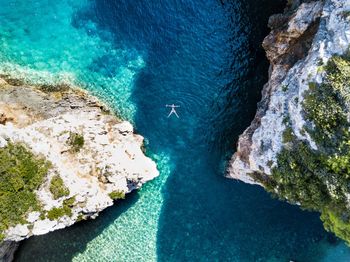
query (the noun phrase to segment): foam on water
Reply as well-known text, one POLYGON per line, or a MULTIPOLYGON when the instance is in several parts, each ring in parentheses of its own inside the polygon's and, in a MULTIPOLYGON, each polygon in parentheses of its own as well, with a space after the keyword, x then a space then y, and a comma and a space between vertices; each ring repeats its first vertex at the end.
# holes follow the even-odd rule
POLYGON ((142 56, 134 49, 119 48, 111 44, 111 36, 108 32, 97 28, 96 24, 89 20, 78 20, 78 13, 91 8, 91 1, 85 0, 62 0, 58 1, 38 0, 29 2, 22 0, 0 0, 0 73, 24 80, 29 83, 38 84, 48 84, 67 83, 80 86, 92 91, 102 97, 117 110, 121 116, 132 120, 136 110, 135 105, 130 101, 135 75, 145 66, 142 56))

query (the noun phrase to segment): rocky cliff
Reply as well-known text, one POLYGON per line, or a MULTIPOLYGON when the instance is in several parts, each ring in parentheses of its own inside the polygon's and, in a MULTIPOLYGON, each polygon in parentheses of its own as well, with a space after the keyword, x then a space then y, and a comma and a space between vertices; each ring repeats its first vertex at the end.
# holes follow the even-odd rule
POLYGON ((264 87, 256 116, 251 125, 240 137, 237 150, 229 165, 228 176, 249 183, 261 185, 280 198, 308 209, 320 212, 325 228, 333 232, 350 243, 350 158, 349 154, 350 86, 350 0, 325 0, 323 1, 290 1, 284 13, 272 16, 268 22, 272 32, 265 38, 263 45, 270 63, 269 81, 264 87))
POLYGON ((14 255, 16 250, 17 250, 19 243, 19 242, 10 241, 7 241, 0 243, 0 261, 3 262, 9 262, 13 261, 14 255))
MULTIPOLYGON (((143 138, 135 134, 130 123, 120 120, 108 111, 106 107, 95 99, 82 91, 70 88, 64 85, 31 87, 3 76, 0 83, 0 171, 2 175, 0 182, 0 235, 2 240, 11 241, 19 241, 34 235, 38 235, 69 226, 80 220, 96 217, 100 211, 111 205, 118 199, 124 198, 125 195, 158 175, 155 163, 143 154, 143 138)), ((7 254, 2 260, 10 260, 10 250, 16 245, 5 242, 0 248, 0 253, 7 254)))

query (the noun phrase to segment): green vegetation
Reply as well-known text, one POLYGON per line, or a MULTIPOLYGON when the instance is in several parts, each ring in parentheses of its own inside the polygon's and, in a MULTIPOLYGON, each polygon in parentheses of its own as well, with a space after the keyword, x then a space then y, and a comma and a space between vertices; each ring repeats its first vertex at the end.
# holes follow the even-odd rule
POLYGON ((55 220, 61 218, 59 217, 67 216, 71 216, 72 214, 72 208, 75 202, 75 197, 73 197, 63 201, 63 203, 62 207, 58 208, 55 207, 48 211, 47 214, 47 218, 50 220, 55 220))
POLYGON ((309 144, 296 138, 288 124, 283 136, 284 142, 289 144, 279 152, 277 164, 268 180, 256 178, 265 185, 266 189, 278 197, 294 204, 300 204, 302 208, 321 212, 321 218, 326 229, 333 232, 350 244, 350 213, 346 195, 350 194, 350 125, 346 118, 350 107, 350 56, 334 56, 325 66, 325 78, 323 84, 310 83, 308 91, 303 102, 303 106, 305 113, 305 118, 308 122, 305 128, 317 145, 317 150, 312 149, 309 144))
POLYGON ((347 240, 347 243, 349 243, 350 235, 350 224, 346 219, 344 220, 330 211, 326 210, 322 212, 321 216, 321 220, 323 221, 325 229, 328 231, 333 232, 339 237, 345 240, 347 240))
POLYGON ((285 130, 282 135, 283 143, 288 143, 293 141, 294 139, 293 129, 292 128, 288 126, 285 130))
POLYGON ((109 192, 109 197, 113 199, 114 200, 121 199, 125 199, 125 193, 123 191, 119 191, 118 190, 114 191, 110 193, 109 192))
POLYGON ((85 220, 85 217, 81 214, 79 214, 76 221, 79 222, 85 220))
POLYGON ((24 145, 16 143, 9 143, 6 147, 0 149, 0 235, 4 236, 1 233, 9 227, 21 223, 26 223, 26 216, 29 212, 42 209, 35 193, 41 184, 50 167, 50 163, 30 152, 24 145))
POLYGON ((350 17, 350 10, 348 11, 343 11, 342 16, 344 19, 349 19, 350 17))
POLYGON ((286 125, 289 125, 290 123, 290 116, 288 115, 284 117, 282 123, 286 125))
POLYGON ((70 193, 69 189, 65 186, 63 181, 61 177, 59 175, 55 175, 51 180, 50 187, 50 191, 52 194, 54 199, 58 199, 65 196, 68 196, 70 193))
POLYGON ((70 135, 67 142, 73 152, 79 152, 84 145, 84 137, 80 134, 72 132, 70 132, 70 135))
POLYGON ((71 216, 71 209, 67 207, 63 206, 64 207, 57 208, 55 207, 48 211, 47 214, 47 218, 50 220, 56 220, 66 215, 69 216, 71 216))
POLYGON ((44 220, 46 217, 45 210, 43 213, 42 211, 39 217, 40 220, 44 220))
POLYGON ((6 236, 2 233, 0 233, 0 241, 3 241, 5 237, 6 236))
POLYGON ((73 197, 67 199, 63 201, 63 205, 69 207, 73 207, 73 206, 76 200, 74 195, 73 197))
POLYGON ((339 93, 334 90, 331 85, 324 83, 319 86, 310 83, 309 93, 305 96, 305 100, 303 105, 306 112, 306 118, 311 121, 316 127, 312 129, 306 126, 306 130, 311 134, 313 138, 323 149, 332 148, 337 148, 343 136, 347 136, 349 125, 346 118, 346 113, 343 108, 344 106, 339 93))

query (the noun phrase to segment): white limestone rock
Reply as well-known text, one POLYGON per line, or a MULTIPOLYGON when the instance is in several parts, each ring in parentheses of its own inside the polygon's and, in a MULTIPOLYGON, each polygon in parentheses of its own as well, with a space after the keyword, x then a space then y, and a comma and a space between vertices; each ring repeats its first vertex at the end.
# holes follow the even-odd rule
POLYGON ((81 94, 72 90, 63 94, 63 98, 57 100, 53 94, 47 94, 30 87, 14 87, 0 88, 0 101, 4 102, 0 107, 0 113, 6 114, 13 113, 15 108, 27 108, 29 112, 21 111, 22 116, 31 113, 32 117, 24 124, 18 122, 14 113, 14 118, 0 126, 0 146, 5 146, 8 142, 22 143, 34 154, 42 156, 52 164, 43 184, 36 193, 44 211, 62 207, 64 200, 74 197, 75 201, 71 209, 72 216, 64 216, 52 221, 38 212, 30 212, 26 217, 27 224, 10 227, 5 232, 5 240, 14 241, 19 241, 34 235, 40 235, 72 225, 79 219, 94 218, 107 207, 114 204, 109 194, 115 191, 126 194, 140 187, 148 181, 159 175, 156 165, 151 159, 145 156, 142 150, 143 142, 143 137, 134 134, 132 125, 125 121, 120 121, 117 117, 105 112, 97 103, 89 103, 94 99, 85 94, 81 94), (54 199, 49 189, 51 180, 54 175, 59 175, 70 192, 68 196, 57 199, 54 199), (72 151, 68 141, 71 132, 84 136, 84 146, 77 152, 72 151), (36 102, 32 104, 30 100, 22 102, 21 97, 28 95, 29 92, 35 101, 41 101, 40 108, 36 102), (68 100, 81 106, 72 108, 66 104, 68 100))
POLYGON ((228 170, 228 177, 241 180, 248 183, 257 184, 251 175, 255 173, 267 175, 271 175, 271 168, 276 165, 276 158, 282 147, 282 134, 286 127, 282 120, 288 115, 293 129, 297 137, 307 140, 315 150, 316 146, 307 134, 303 135, 301 131, 305 123, 302 112, 303 93, 309 88, 307 83, 314 82, 321 83, 324 75, 318 68, 321 60, 324 64, 335 54, 341 55, 350 49, 350 19, 343 14, 350 11, 350 0, 324 0, 301 4, 290 18, 287 29, 276 29, 264 40, 264 45, 271 63, 271 72, 269 82, 263 89, 263 99, 259 106, 257 115, 252 124, 240 137, 237 150, 230 163, 228 170), (316 19, 320 19, 319 27, 313 36, 310 49, 306 50, 304 58, 297 56, 299 37, 303 36, 314 27, 316 19), (289 61, 298 58, 294 64, 289 61))

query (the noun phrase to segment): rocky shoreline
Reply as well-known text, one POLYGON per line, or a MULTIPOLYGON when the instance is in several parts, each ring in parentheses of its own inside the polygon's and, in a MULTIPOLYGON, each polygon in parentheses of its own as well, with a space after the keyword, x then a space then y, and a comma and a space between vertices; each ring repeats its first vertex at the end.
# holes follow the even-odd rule
POLYGON ((5 241, 0 244, 0 261, 3 262, 9 262, 13 261, 14 257, 14 255, 19 245, 19 242, 9 241, 5 241))
POLYGON ((263 88, 261 101, 258 105, 257 113, 252 123, 239 138, 237 150, 229 164, 227 176, 247 183, 260 185, 277 197, 310 210, 320 212, 324 227, 349 243, 350 221, 350 196, 348 175, 349 159, 348 137, 350 118, 349 96, 350 52, 350 0, 321 0, 317 1, 303 0, 290 1, 283 14, 273 15, 268 22, 272 32, 264 39, 263 46, 270 62, 269 81, 263 88))
POLYGON ((262 176, 271 174, 271 168, 276 165, 277 155, 282 148, 282 134, 286 127, 283 121, 283 117, 289 116, 297 136, 312 142, 308 135, 299 133, 305 122, 303 118, 301 106, 304 93, 310 81, 322 81, 322 72, 318 71, 320 60, 324 63, 334 54, 343 54, 348 50, 350 42, 350 21, 342 15, 350 8, 350 1, 330 0, 323 1, 292 1, 283 14, 273 15, 268 22, 272 32, 264 40, 263 45, 270 63, 269 80, 262 90, 262 99, 259 103, 256 115, 251 124, 239 138, 237 150, 229 164, 227 176, 231 178, 238 179, 250 184, 261 184, 253 176, 258 175, 262 176))
POLYGON ((40 207, 36 210, 27 210, 24 214, 24 220, 20 223, 15 225, 10 223, 2 233, 4 241, 0 248, 0 261, 11 261, 17 242, 34 235, 40 235, 72 225, 78 221, 90 218, 95 218, 99 212, 112 205, 117 199, 124 198, 125 194, 139 188, 148 181, 159 175, 156 165, 152 160, 144 155, 143 148, 143 137, 135 134, 132 125, 128 122, 119 119, 109 111, 107 107, 84 91, 64 85, 52 86, 30 86, 3 76, 0 80, 0 149, 15 145, 21 145, 32 154, 44 159, 49 163, 48 171, 39 187, 34 191, 40 207))

